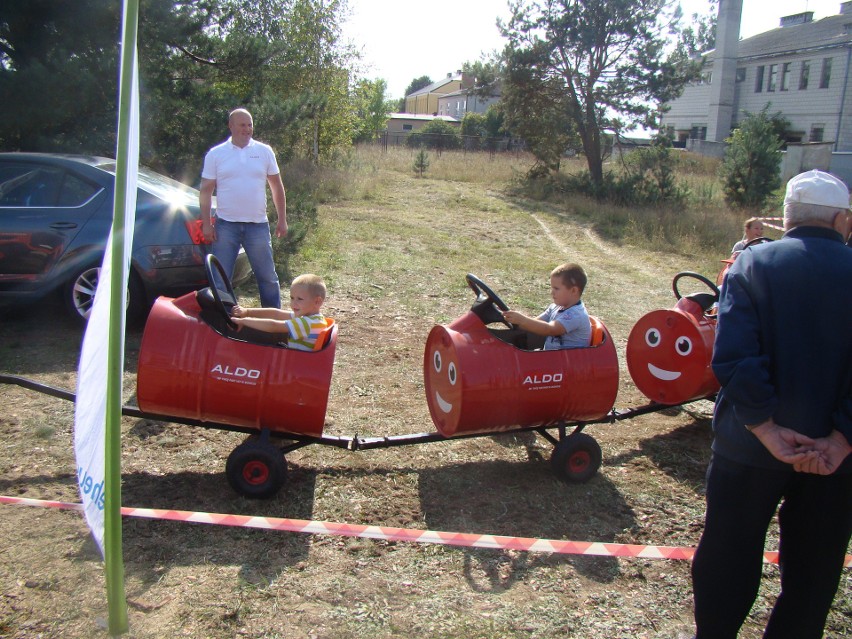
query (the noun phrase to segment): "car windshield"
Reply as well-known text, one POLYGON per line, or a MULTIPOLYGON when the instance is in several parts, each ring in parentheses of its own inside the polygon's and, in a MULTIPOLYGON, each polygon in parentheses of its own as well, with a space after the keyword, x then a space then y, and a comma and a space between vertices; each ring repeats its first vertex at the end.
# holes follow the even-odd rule
MULTIPOLYGON (((198 205, 198 198, 199 194, 197 190, 182 183, 140 166, 138 172, 138 186, 151 195, 177 206, 198 205)), ((115 176, 116 166, 114 162, 98 164, 98 168, 115 176)))

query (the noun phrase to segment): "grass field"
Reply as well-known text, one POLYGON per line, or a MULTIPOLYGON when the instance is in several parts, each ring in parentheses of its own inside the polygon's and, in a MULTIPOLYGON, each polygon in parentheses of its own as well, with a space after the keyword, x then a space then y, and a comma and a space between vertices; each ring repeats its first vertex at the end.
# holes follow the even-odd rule
MULTIPOLYGON (((601 209, 611 222, 597 220, 595 202, 526 198, 515 180, 530 162, 526 157, 434 156, 423 179, 414 177, 412 152, 362 150, 343 171, 325 174, 317 225, 291 263, 293 271, 323 274, 331 291, 324 311, 338 321, 340 333, 325 428, 327 434, 373 436, 428 432, 433 428, 424 398, 423 347, 430 328, 464 314, 474 301, 463 275, 477 273, 513 308, 537 313, 549 302, 548 273, 560 261, 578 261, 590 275, 584 302, 608 326, 619 352, 621 371, 617 408, 645 403, 626 371, 624 349, 631 326, 649 310, 674 306, 671 279, 682 270, 698 271, 714 280, 721 258, 738 237, 739 215, 724 211, 725 222, 711 220, 719 204, 706 171, 695 170, 709 207, 688 212, 718 227, 715 244, 690 241, 684 231, 656 238, 629 212, 601 209)), ((471 549, 133 519, 123 522, 126 586, 132 637, 361 639, 666 638, 691 637, 691 594, 688 562, 471 549)), ((500 535, 690 547, 698 541, 703 523, 703 479, 709 457, 711 404, 703 401, 628 421, 588 427, 603 449, 603 467, 587 484, 564 484, 550 472, 550 444, 524 435, 485 437, 358 453, 310 445, 288 455, 289 482, 274 499, 249 501, 230 491, 224 473, 225 459, 242 438, 239 434, 126 417, 121 428, 124 505, 500 535)), ((103 567, 79 513, 0 505, 0 637, 104 638, 105 605, 103 567)), ((73 405, 14 387, 0 386, 0 494, 77 502, 71 439, 73 405)), ((0 323, 0 370, 73 390, 81 332, 50 305, 7 313, 0 323)), ((767 564, 763 586, 741 638, 757 639, 778 589, 778 568, 767 564)), ((848 571, 828 621, 827 638, 852 636, 852 604, 848 571)), ((126 401, 133 402, 141 333, 135 329, 127 334, 126 401)), ((250 285, 239 291, 244 304, 256 303, 256 291, 250 285)), ((663 221, 678 212, 660 212, 660 229, 681 228, 663 221)), ((778 548, 774 529, 767 547, 778 548)))

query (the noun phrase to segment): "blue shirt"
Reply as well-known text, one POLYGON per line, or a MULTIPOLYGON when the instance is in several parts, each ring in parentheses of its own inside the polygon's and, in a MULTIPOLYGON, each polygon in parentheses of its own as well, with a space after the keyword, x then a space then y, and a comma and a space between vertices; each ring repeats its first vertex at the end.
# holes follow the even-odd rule
MULTIPOLYGON (((786 469, 790 466, 775 459, 746 427, 773 418, 776 423, 813 438, 824 437, 836 429, 852 442, 852 253, 837 232, 827 228, 804 226, 789 230, 780 240, 743 250, 728 272, 722 289, 712 363, 713 370, 721 384, 713 420, 714 436, 713 451, 741 464, 764 468, 786 469)), ((847 472, 852 471, 852 455, 842 467, 847 472)))
POLYGON ((565 308, 552 304, 537 318, 546 322, 557 321, 565 327, 565 332, 558 336, 548 336, 545 341, 544 350, 552 350, 589 347, 591 337, 591 327, 589 317, 582 300, 570 307, 565 308))

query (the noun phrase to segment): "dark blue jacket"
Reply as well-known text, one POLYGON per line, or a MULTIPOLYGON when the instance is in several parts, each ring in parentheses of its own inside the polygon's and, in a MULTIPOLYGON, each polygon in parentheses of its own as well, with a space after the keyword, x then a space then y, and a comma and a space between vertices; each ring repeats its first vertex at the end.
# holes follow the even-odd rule
MULTIPOLYGON (((712 366, 721 386, 714 416, 714 452, 739 463, 764 468, 790 468, 771 455, 745 425, 758 424, 772 417, 776 423, 815 438, 826 436, 836 428, 852 443, 852 250, 844 244, 840 234, 825 228, 805 226, 789 230, 781 240, 751 247, 738 256, 723 283, 712 366)), ((852 472, 852 455, 840 470, 852 472)))

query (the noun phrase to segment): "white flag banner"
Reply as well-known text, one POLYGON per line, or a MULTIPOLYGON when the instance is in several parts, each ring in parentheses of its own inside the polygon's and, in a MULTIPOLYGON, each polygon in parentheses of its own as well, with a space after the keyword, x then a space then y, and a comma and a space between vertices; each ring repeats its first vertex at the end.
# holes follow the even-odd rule
MULTIPOLYGON (((103 556, 104 550, 105 465, 107 393, 107 376, 110 370, 109 361, 110 335, 116 333, 109 330, 110 322, 120 322, 120 344, 112 344, 113 356, 117 353, 121 363, 116 370, 123 370, 124 354, 124 310, 127 305, 127 285, 134 228, 137 186, 139 137, 138 73, 136 54, 134 50, 132 88, 130 110, 130 133, 127 155, 127 170, 125 178, 124 229, 123 237, 116 238, 111 231, 107 244, 106 252, 100 272, 94 301, 83 341, 78 371, 75 413, 74 442, 78 484, 87 522, 103 556), (124 255, 120 290, 112 290, 112 263, 114 250, 123 250, 124 255), (121 305, 116 307, 111 303, 114 296, 121 296, 121 305), (111 308, 119 308, 120 317, 111 317, 111 308)), ((122 191, 117 175, 115 192, 117 197, 122 191)))

